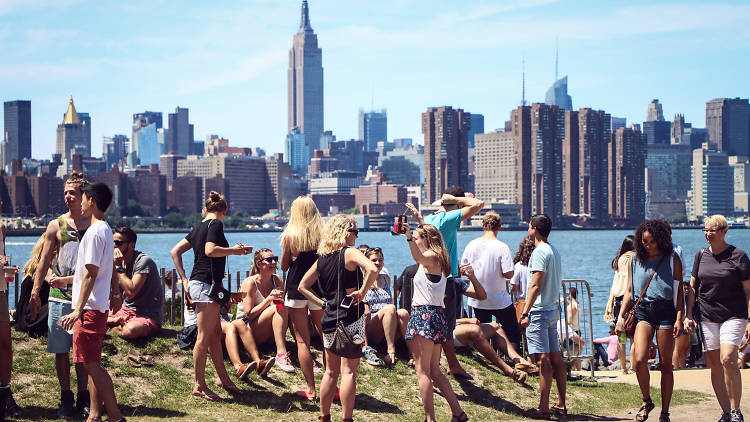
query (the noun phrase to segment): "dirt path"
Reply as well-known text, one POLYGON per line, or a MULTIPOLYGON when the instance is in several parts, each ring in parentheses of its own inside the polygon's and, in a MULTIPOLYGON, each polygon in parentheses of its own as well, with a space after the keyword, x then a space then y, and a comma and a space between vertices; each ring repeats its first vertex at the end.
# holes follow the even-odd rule
MULTIPOLYGON (((721 415, 721 410, 715 399, 710 379, 710 369, 688 369, 674 372, 675 378, 674 389, 692 390, 710 395, 709 399, 693 404, 678 406, 671 409, 670 414, 671 420, 676 422, 687 421, 705 422, 718 420, 721 415)), ((569 420, 609 421, 634 421, 639 403, 634 403, 634 408, 614 415, 601 415, 585 417, 570 418, 569 420)), ((637 385, 637 380, 634 373, 625 375, 618 371, 598 371, 595 375, 600 382, 612 382, 627 383, 637 385)), ((750 403, 750 369, 741 370, 743 381, 743 404, 750 403)), ((659 371, 651 371, 650 383, 652 387, 659 387, 661 377, 659 371)), ((651 412, 649 420, 657 421, 660 410, 658 407, 651 412)), ((750 408, 745 404, 745 413, 750 414, 750 408)), ((528 421, 528 419, 513 421, 514 422, 528 421)), ((587 376, 591 373, 581 373, 587 376)))

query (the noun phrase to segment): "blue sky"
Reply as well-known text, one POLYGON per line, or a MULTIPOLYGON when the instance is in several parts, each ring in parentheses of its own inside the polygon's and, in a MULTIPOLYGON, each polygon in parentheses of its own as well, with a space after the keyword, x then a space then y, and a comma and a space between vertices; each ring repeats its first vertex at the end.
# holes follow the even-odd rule
MULTIPOLYGON (((421 143, 420 115, 428 106, 449 105, 485 115, 485 130, 501 127, 521 98, 521 60, 525 56, 527 101, 541 101, 554 78, 555 37, 560 49, 560 76, 567 74, 574 107, 595 107, 637 123, 645 119, 648 101, 659 97, 668 120, 680 112, 697 127, 704 127, 706 101, 718 97, 750 96, 750 2, 640 1, 617 2, 533 0, 464 1, 418 0, 342 1, 310 0, 310 20, 322 46, 325 75, 325 127, 342 139, 357 137, 357 112, 360 107, 388 108, 388 137, 411 137, 421 143)), ((299 25, 300 0, 206 1, 170 1, 162 0, 115 2, 70 0, 0 0, 0 100, 30 99, 32 103, 33 157, 47 159, 54 150, 56 124, 61 120, 71 93, 79 110, 92 115, 92 153, 101 154, 101 137, 118 133, 131 134, 132 114, 149 109, 169 113, 177 106, 188 107, 198 140, 215 133, 228 138, 233 146, 261 146, 269 152, 282 152, 286 125, 286 72, 292 37, 299 25)))

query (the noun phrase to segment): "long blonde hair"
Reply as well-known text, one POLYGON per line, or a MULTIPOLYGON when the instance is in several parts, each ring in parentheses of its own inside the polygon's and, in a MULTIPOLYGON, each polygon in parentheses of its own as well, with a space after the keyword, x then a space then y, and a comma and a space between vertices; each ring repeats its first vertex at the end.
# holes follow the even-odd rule
POLYGON ((342 248, 346 245, 346 238, 351 230, 356 228, 356 221, 351 217, 346 215, 338 214, 331 218, 326 224, 323 230, 320 243, 317 250, 319 255, 326 255, 336 251, 342 248))
POLYGON ((29 260, 25 264, 22 270, 22 274, 26 276, 33 276, 39 264, 41 257, 43 249, 44 241, 44 235, 38 239, 33 248, 29 260))
POLYGON ((418 232, 426 247, 437 255, 442 271, 446 276, 451 274, 452 269, 449 257, 441 235, 438 229, 434 226, 429 224, 419 226, 415 231, 415 235, 418 232))
POLYGON ((321 232, 323 225, 322 219, 316 206, 312 199, 306 196, 300 196, 292 202, 290 213, 290 218, 281 235, 281 243, 283 247, 286 244, 293 247, 298 252, 302 252, 316 250, 320 242, 321 232))

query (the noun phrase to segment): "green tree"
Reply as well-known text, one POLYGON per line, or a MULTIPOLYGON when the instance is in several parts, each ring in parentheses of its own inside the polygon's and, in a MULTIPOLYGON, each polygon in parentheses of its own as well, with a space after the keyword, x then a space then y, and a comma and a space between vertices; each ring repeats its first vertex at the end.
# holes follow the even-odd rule
POLYGON ((177 212, 169 212, 164 216, 162 220, 164 224, 168 227, 173 228, 177 228, 186 227, 186 223, 181 213, 177 212))

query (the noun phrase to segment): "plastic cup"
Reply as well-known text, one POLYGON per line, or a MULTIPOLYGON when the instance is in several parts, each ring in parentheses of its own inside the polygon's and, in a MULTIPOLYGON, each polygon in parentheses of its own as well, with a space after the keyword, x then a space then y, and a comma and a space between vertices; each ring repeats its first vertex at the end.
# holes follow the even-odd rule
POLYGON ((57 324, 66 331, 69 335, 73 335, 75 331, 75 324, 72 326, 70 330, 65 330, 61 323, 63 321, 59 320, 58 320, 57 324))

